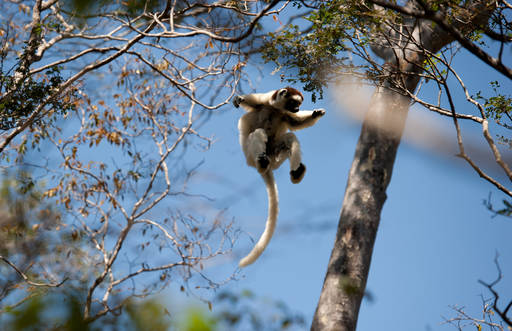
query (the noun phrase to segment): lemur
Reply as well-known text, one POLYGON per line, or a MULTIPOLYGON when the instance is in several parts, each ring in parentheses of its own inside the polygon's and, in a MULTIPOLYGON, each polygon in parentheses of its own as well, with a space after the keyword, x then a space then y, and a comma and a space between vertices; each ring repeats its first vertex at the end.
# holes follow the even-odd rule
POLYGON ((302 180, 305 174, 306 167, 301 161, 300 145, 296 136, 288 130, 297 130, 309 127, 315 124, 317 120, 325 114, 325 110, 321 109, 310 111, 298 111, 303 101, 303 97, 300 91, 290 87, 263 93, 248 94, 234 97, 233 104, 237 109, 240 105, 248 112, 240 118, 238 124, 240 144, 243 150, 248 165, 256 168, 261 175, 265 183, 268 197, 268 215, 264 232, 250 253, 238 263, 240 268, 251 264, 260 256, 272 237, 276 225, 278 213, 278 193, 272 170, 276 169, 288 158, 290 163, 290 178, 292 183, 297 184, 302 180))

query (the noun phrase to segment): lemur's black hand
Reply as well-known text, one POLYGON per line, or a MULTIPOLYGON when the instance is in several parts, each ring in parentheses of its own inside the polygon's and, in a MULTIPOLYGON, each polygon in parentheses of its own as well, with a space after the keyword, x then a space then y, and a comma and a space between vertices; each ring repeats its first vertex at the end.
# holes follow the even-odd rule
POLYGON ((233 98, 233 104, 236 108, 240 108, 239 107, 242 102, 244 102, 244 98, 240 96, 239 97, 238 95, 233 98))
POLYGON ((312 114, 312 117, 315 118, 320 117, 324 115, 325 115, 325 110, 323 109, 315 109, 312 114))

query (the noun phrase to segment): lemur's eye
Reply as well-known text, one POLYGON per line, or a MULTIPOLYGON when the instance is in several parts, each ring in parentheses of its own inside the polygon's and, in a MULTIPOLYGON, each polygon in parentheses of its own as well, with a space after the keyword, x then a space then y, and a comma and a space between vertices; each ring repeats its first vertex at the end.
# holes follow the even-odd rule
POLYGON ((279 93, 280 96, 286 96, 287 92, 287 90, 286 89, 282 89, 279 93))

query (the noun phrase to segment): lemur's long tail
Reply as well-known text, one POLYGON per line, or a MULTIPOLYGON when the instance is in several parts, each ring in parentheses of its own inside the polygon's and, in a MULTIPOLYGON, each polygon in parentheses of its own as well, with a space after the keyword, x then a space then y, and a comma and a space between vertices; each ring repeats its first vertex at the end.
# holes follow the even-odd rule
POLYGON ((270 169, 261 175, 265 183, 268 197, 268 215, 264 231, 260 238, 250 253, 239 262, 239 267, 245 267, 253 263, 262 253, 270 241, 275 230, 279 208, 278 207, 278 192, 276 183, 271 169, 270 169))

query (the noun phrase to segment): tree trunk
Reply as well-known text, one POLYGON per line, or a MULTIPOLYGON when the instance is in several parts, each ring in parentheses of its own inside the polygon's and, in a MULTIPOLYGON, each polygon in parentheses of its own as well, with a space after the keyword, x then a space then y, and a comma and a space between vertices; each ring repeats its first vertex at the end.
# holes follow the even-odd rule
POLYGON ((328 268, 319 302, 312 325, 312 330, 355 330, 360 305, 365 289, 374 244, 379 223, 381 210, 386 198, 386 189, 391 178, 392 169, 407 115, 409 99, 386 88, 378 88, 373 97, 369 111, 363 124, 349 176, 333 250, 329 261, 328 268), (388 123, 386 116, 394 118, 393 129, 387 131, 383 125, 375 125, 380 121, 388 123))
MULTIPOLYGON (((453 37, 429 21, 405 17, 402 27, 387 31, 386 37, 375 41, 374 52, 384 59, 389 67, 404 74, 399 78, 390 76, 389 81, 375 91, 363 124, 362 129, 349 175, 335 241, 319 301, 313 320, 311 330, 351 331, 356 329, 358 314, 366 286, 373 248, 380 219, 380 214, 386 198, 386 189, 390 181, 396 154, 404 127, 410 102, 410 98, 396 92, 399 90, 412 92, 416 89, 419 79, 415 74, 420 73, 426 51, 434 53, 453 41, 453 37), (408 31, 409 35, 404 37, 404 31, 408 31), (395 31, 402 31, 400 37, 395 31)), ((480 15, 467 25, 474 24, 476 19, 485 20, 491 10, 488 6, 480 15)), ((407 4, 408 9, 414 10, 419 7, 412 1, 407 4)))

